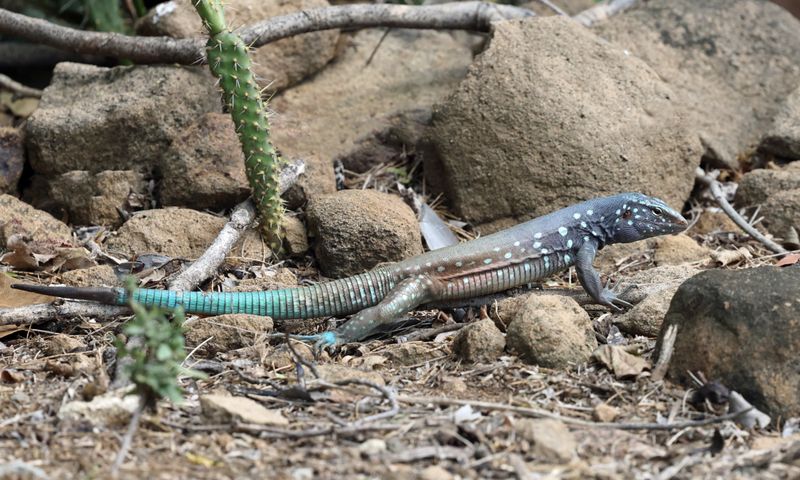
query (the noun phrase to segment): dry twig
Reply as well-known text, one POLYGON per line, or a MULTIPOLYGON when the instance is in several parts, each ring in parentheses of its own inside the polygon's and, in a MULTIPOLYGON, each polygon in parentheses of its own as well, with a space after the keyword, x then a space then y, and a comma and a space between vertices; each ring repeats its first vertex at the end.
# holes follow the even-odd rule
POLYGON ((610 0, 586 10, 573 17, 573 19, 588 27, 595 23, 604 20, 625 10, 633 6, 636 2, 636 0, 610 0))
POLYGON ((674 344, 677 337, 678 327, 677 325, 670 325, 666 331, 662 338, 659 356, 651 376, 652 380, 659 381, 665 377, 674 349, 674 344))
POLYGON ((80 301, 63 300, 58 303, 29 305, 21 307, 0 309, 0 325, 32 325, 60 318, 89 317, 99 320, 107 320, 132 313, 128 307, 104 305, 80 301))
POLYGON ((770 250, 781 255, 789 253, 786 249, 762 234, 745 220, 730 204, 727 200, 722 190, 718 181, 698 167, 695 174, 697 180, 708 186, 711 193, 714 199, 722 209, 737 225, 749 235, 761 243, 770 250))
MULTIPOLYGON (((487 32, 491 30, 491 23, 498 20, 534 16, 533 12, 517 7, 476 1, 424 6, 416 6, 381 4, 358 4, 309 9, 271 18, 244 28, 239 32, 245 43, 258 47, 274 41, 304 33, 341 28, 390 27, 424 29, 461 29, 487 32)), ((92 54, 127 59, 136 63, 169 63, 194 64, 205 59, 205 40, 199 38, 177 39, 166 37, 135 37, 112 33, 90 32, 73 29, 0 9, 0 33, 39 44, 44 44, 71 52, 92 54)))
POLYGON ((746 413, 749 409, 720 416, 703 419, 670 423, 628 423, 596 422, 563 416, 543 410, 525 407, 521 407, 491 402, 452 399, 440 397, 428 397, 398 396, 397 400, 402 403, 423 404, 434 404, 446 406, 468 406, 481 410, 507 411, 537 418, 547 418, 561 421, 567 424, 583 427, 598 428, 605 428, 621 430, 673 430, 706 426, 734 419, 746 413))
MULTIPOLYGON (((193 263, 170 282, 169 289, 177 291, 187 291, 192 290, 215 273, 224 260, 226 256, 257 216, 252 201, 248 199, 235 207, 229 220, 220 232, 210 247, 193 263)), ((280 185, 279 190, 281 195, 290 188, 305 171, 305 164, 300 160, 283 167, 280 173, 280 185)))
POLYGON ((41 90, 26 86, 16 81, 4 74, 0 74, 0 86, 9 90, 21 96, 39 98, 41 98, 43 92, 41 90))

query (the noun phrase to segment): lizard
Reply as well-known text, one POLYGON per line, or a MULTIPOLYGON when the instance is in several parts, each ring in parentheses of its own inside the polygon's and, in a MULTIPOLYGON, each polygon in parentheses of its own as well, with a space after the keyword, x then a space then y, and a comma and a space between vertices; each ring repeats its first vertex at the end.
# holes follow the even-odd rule
POLYGON ((650 237, 681 232, 689 225, 682 215, 658 198, 632 192, 591 199, 556 211, 487 236, 421 254, 399 262, 380 266, 361 274, 308 286, 255 292, 185 292, 150 289, 136 289, 130 292, 122 288, 72 287, 13 284, 12 288, 58 297, 95 301, 113 305, 126 305, 131 299, 144 305, 173 309, 181 306, 187 313, 212 315, 243 313, 269 316, 275 319, 299 319, 356 314, 337 329, 302 337, 316 342, 316 348, 334 347, 363 339, 377 326, 392 322, 411 310, 432 302, 469 299, 503 291, 540 280, 574 265, 580 283, 588 295, 597 303, 616 310, 632 306, 601 282, 599 274, 592 264, 598 251, 608 244, 636 242, 650 237))

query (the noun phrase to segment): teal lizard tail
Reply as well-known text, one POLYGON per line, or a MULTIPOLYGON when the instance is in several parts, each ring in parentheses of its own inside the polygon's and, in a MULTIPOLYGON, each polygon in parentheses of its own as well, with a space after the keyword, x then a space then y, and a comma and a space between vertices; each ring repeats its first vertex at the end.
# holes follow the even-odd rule
MULTIPOLYGON (((239 313, 267 316, 277 319, 307 318, 348 315, 379 303, 396 284, 390 271, 382 269, 377 269, 359 275, 306 287, 250 292, 183 292, 149 289, 138 289, 133 292, 133 300, 143 305, 173 309, 180 305, 188 313, 211 315, 239 313)), ((23 284, 13 284, 12 288, 50 296, 83 300, 90 300, 112 305, 126 305, 129 301, 129 294, 124 288, 91 288, 57 287, 23 284)))

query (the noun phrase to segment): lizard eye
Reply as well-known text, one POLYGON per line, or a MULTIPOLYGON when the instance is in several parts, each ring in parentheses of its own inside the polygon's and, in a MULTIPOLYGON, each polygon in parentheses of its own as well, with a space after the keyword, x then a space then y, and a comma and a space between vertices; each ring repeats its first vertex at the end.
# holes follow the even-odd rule
POLYGON ((661 208, 657 207, 653 207, 651 210, 655 215, 659 216, 663 215, 663 211, 661 208))
POLYGON ((627 219, 631 218, 632 214, 632 212, 630 209, 623 211, 622 217, 623 219, 627 219))

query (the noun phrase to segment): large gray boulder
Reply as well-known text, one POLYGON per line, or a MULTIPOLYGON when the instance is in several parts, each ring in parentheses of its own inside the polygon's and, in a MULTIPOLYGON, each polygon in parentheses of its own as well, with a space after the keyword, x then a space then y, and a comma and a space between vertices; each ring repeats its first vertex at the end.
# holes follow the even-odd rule
POLYGON ((747 153, 758 144, 763 134, 771 128, 776 114, 783 108, 784 100, 797 87, 800 80, 800 22, 785 10, 770 2, 758 0, 653 0, 638 3, 639 7, 614 17, 597 27, 596 32, 648 63, 674 92, 673 100, 687 113, 689 125, 700 137, 704 146, 706 160, 731 168, 738 168, 738 155, 747 153))
POLYGON ((29 160, 34 171, 47 176, 58 175, 73 170, 83 170, 94 173, 106 170, 128 170, 132 168, 143 171, 151 169, 156 165, 175 136, 204 113, 221 110, 220 96, 207 69, 199 67, 144 66, 105 68, 79 64, 61 63, 55 69, 52 82, 45 90, 38 109, 28 118, 26 141, 29 160))
POLYGON ((681 285, 673 298, 665 319, 663 332, 671 325, 678 326, 678 331, 669 371, 673 378, 689 383, 688 372, 702 371, 706 378, 719 380, 728 387, 737 391, 757 407, 782 418, 797 417, 800 413, 800 365, 797 353, 800 349, 800 267, 781 268, 767 266, 744 270, 708 270, 693 277, 681 285))
POLYGON ((632 189, 660 196, 678 208, 687 199, 694 181, 694 170, 700 160, 700 146, 696 138, 685 130, 672 92, 646 64, 569 19, 552 17, 503 22, 497 25, 490 46, 475 60, 465 81, 434 112, 432 144, 435 155, 425 155, 426 180, 445 191, 449 200, 459 213, 473 222, 481 223, 504 218, 527 219, 588 198, 632 189))

